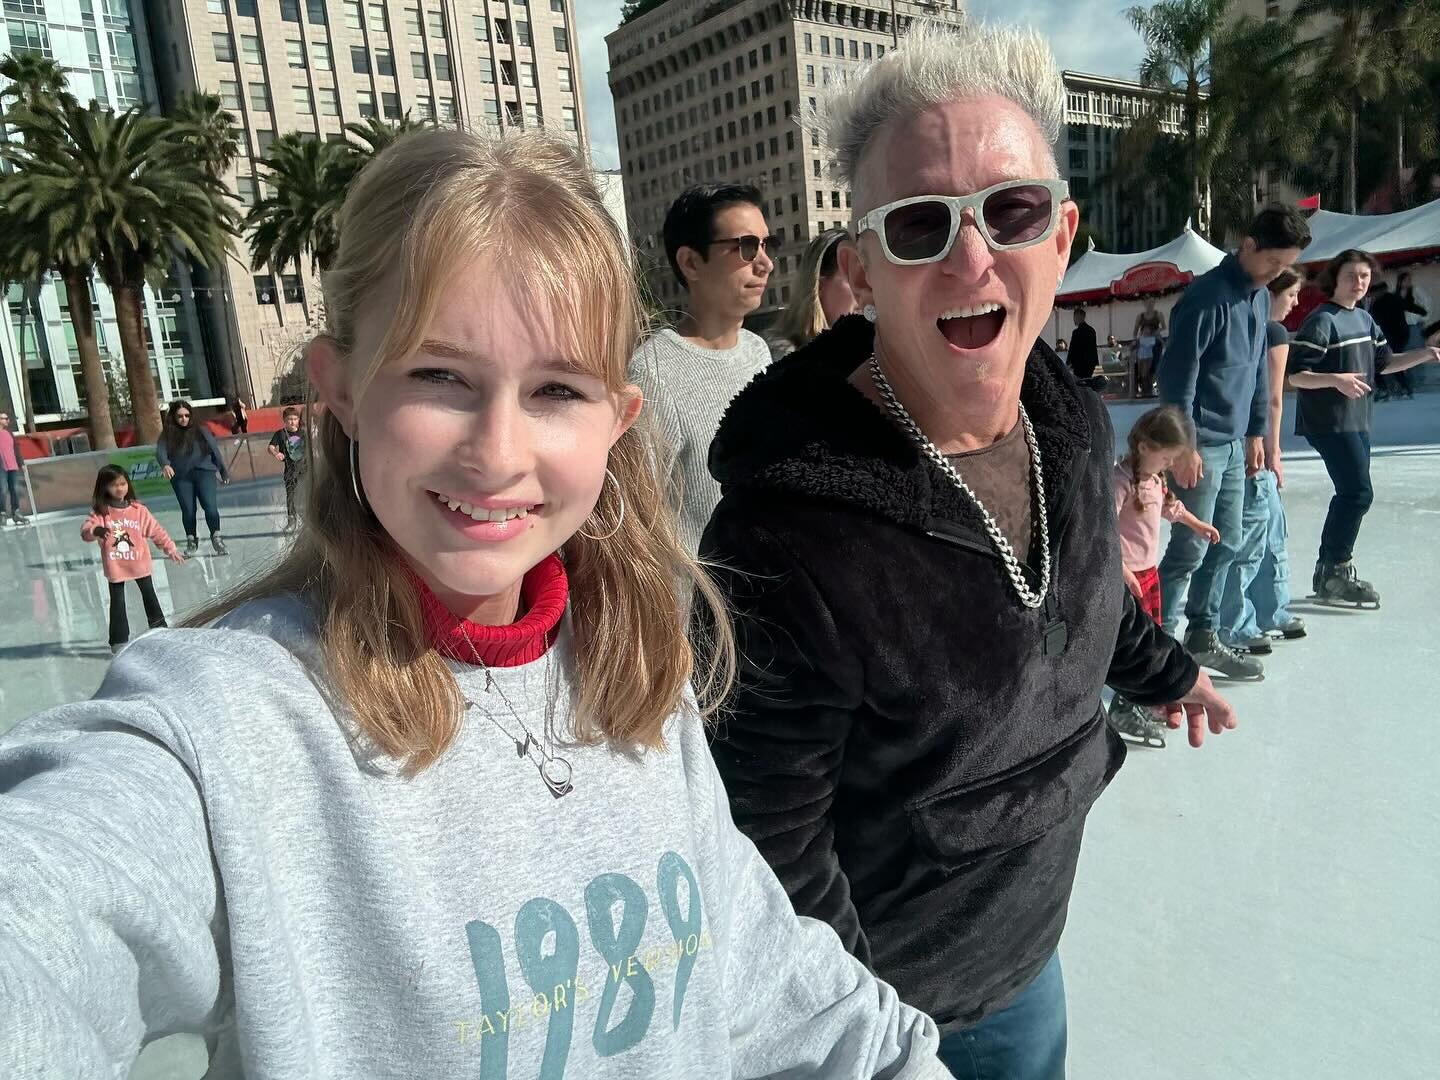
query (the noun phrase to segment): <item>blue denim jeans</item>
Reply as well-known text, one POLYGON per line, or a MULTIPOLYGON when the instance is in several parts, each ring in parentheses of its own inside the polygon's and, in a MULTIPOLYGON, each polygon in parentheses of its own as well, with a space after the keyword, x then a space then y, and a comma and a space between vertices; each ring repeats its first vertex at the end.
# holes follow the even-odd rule
POLYGON ((187 537, 197 536, 197 500, 203 512, 211 535, 219 533, 221 525, 216 498, 217 473, 213 470, 196 469, 184 474, 177 473, 170 481, 180 507, 184 530, 187 537))
POLYGON ((970 1028, 947 1035, 940 1043, 939 1058, 955 1077, 965 1080, 1064 1080, 1067 1033, 1064 985, 1057 951, 1034 980, 1008 1006, 970 1028))
POLYGON ((1291 620, 1288 557, 1286 548, 1288 532, 1284 509, 1274 473, 1263 470, 1246 478, 1241 542, 1226 583, 1221 610, 1221 635, 1229 644, 1240 644, 1270 630, 1276 630, 1291 620))
POLYGON ((1333 484, 1335 493, 1330 503, 1322 531, 1319 555, 1320 562, 1335 564, 1349 562, 1364 518, 1373 501, 1373 489, 1370 478, 1371 446, 1369 432, 1342 432, 1330 434, 1307 436, 1307 440, 1320 455, 1333 484))
POLYGON ((20 478, 22 473, 18 470, 4 470, 4 483, 0 490, 0 513, 7 517, 20 514, 21 510, 20 478), (4 501, 8 491, 8 508, 4 501))
POLYGON ((1222 539, 1213 545, 1187 527, 1172 528, 1167 549, 1158 568, 1162 594, 1162 626, 1172 637, 1176 632, 1182 607, 1190 629, 1219 630, 1223 594, 1229 570, 1241 542, 1245 483, 1244 441, 1238 439, 1225 444, 1199 447, 1204 474, 1194 488, 1187 489, 1172 483, 1173 492, 1196 518, 1214 525, 1222 539))

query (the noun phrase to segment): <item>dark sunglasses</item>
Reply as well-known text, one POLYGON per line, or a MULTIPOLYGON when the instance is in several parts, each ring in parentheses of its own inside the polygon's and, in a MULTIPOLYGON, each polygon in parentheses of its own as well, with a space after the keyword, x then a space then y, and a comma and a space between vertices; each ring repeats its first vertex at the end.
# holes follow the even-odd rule
POLYGON ((1068 184, 1061 180, 1015 180, 997 184, 967 196, 922 195, 899 200, 874 209, 857 220, 856 236, 873 229, 877 234, 887 260, 897 264, 923 264, 941 261, 950 253, 962 223, 963 210, 972 209, 976 226, 991 250, 1015 250, 1037 244, 1051 237, 1057 229, 1060 205, 1068 196, 1068 184))
POLYGON ((746 262, 752 262, 763 247, 768 256, 780 246, 781 238, 777 235, 762 237, 750 234, 740 236, 720 239, 709 242, 713 246, 723 244, 734 244, 742 260, 746 262))

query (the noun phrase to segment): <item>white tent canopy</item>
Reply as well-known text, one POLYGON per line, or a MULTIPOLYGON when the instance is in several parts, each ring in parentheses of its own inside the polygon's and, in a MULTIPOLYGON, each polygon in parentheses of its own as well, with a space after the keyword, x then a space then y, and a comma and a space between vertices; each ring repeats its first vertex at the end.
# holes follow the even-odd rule
POLYGON ((1154 295, 1178 289, 1220 263, 1225 254, 1197 235, 1187 226, 1181 235, 1161 246, 1144 252, 1128 254, 1113 254, 1091 249, 1072 264, 1066 274, 1056 299, 1059 304, 1098 303, 1130 299, 1148 294, 1154 295))
POLYGON ((1380 256, 1411 252, 1440 250, 1440 199, 1409 210, 1383 215, 1351 215, 1319 210, 1309 219, 1312 241, 1303 254, 1302 261, 1307 264, 1323 262, 1348 249, 1355 248, 1380 256))

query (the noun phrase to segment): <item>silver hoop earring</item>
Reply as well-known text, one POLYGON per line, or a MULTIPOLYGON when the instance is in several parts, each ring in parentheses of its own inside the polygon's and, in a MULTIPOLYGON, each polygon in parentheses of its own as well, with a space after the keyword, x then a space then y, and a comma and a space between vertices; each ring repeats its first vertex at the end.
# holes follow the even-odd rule
POLYGON ((349 453, 350 475, 353 493, 357 502, 362 509, 369 510, 368 506, 360 488, 358 468, 358 440, 351 438, 349 442, 349 453))
POLYGON ((874 304, 868 304, 863 307, 862 312, 864 318, 872 324, 876 322, 878 317, 878 310, 874 304))
POLYGON ((593 535, 578 529, 578 535, 586 539, 594 541, 602 541, 613 537, 623 525, 625 517, 625 504, 622 491, 618 482, 612 471, 607 467, 605 471, 606 477, 614 483, 619 504, 619 509, 616 523, 610 531, 602 535, 593 535))

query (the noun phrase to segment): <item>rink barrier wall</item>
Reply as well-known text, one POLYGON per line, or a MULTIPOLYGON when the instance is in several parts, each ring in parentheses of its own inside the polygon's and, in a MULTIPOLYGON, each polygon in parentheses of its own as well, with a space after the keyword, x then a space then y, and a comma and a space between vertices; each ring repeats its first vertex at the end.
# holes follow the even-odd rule
MULTIPOLYGON (((24 462, 30 516, 77 512, 90 508, 97 472, 105 465, 114 464, 125 468, 130 475, 135 493, 143 503, 171 496, 171 485, 161 472, 153 444, 30 460, 24 462)), ((217 434, 216 439, 234 484, 281 478, 284 466, 265 450, 274 432, 264 431, 237 436, 217 434)))

